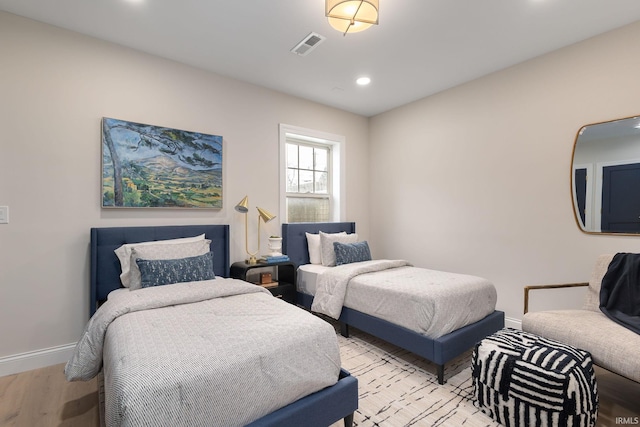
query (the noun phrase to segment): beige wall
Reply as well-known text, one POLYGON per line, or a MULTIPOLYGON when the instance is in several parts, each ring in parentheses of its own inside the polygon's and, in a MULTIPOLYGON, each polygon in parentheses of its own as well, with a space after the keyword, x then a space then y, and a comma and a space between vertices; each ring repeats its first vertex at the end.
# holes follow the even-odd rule
MULTIPOLYGON (((93 226, 228 223, 232 226, 232 256, 235 261, 243 257, 243 223, 232 207, 247 193, 253 205, 278 210, 278 123, 284 123, 347 136, 347 219, 357 221, 359 233, 370 241, 375 257, 405 258, 420 266, 485 276, 498 286, 499 305, 516 324, 521 315, 523 285, 586 280, 597 253, 640 250, 640 238, 587 235, 579 231, 574 221, 569 185, 569 171, 574 137, 581 125, 640 113, 638 76, 640 71, 639 23, 522 64, 369 119, 240 82, 4 13, 0 15, 0 205, 10 205, 10 225, 0 225, 0 375, 15 368, 27 368, 64 358, 81 333, 87 318, 89 228, 93 226), (100 210, 100 119, 104 116, 222 135, 224 140, 225 207, 219 211, 100 210), (34 359, 30 366, 15 361, 34 359)), ((542 306, 564 304, 563 298, 544 296, 537 302, 542 306)))
MULTIPOLYGON (((0 13, 0 204, 10 207, 10 224, 0 226, 0 371, 22 353, 39 352, 22 356, 38 359, 44 349, 59 355, 68 350, 65 346, 78 340, 88 317, 88 261, 89 227, 101 226, 225 223, 231 224, 233 260, 241 260, 244 254, 244 220, 232 207, 247 193, 253 208, 258 205, 282 216, 279 207, 278 168, 279 124, 283 123, 346 136, 347 180, 347 219, 358 222, 359 231, 366 236, 368 231, 368 122, 366 118, 285 95, 5 13, 0 13), (101 156, 100 121, 103 116, 224 136, 224 208, 220 210, 101 210, 100 205, 100 168, 101 156)), ((271 222, 262 231, 279 234, 279 223, 271 222)))
MULTIPOLYGON (((597 254, 621 251, 640 252, 640 238, 587 235, 578 230, 574 217, 570 189, 570 169, 574 138, 581 125, 640 114, 640 44, 640 22, 624 28, 538 58, 380 115, 371 119, 371 237, 380 255, 407 258, 419 266, 484 276, 493 281, 498 288, 498 307, 517 323, 522 314, 523 286, 530 284, 587 281, 597 254)), ((565 297, 535 293, 541 308, 566 305, 565 297)))

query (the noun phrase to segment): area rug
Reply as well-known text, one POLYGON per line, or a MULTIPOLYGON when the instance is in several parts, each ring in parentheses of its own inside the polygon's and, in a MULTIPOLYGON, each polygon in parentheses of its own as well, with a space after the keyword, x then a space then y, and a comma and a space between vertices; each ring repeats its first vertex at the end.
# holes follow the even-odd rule
POLYGON ((500 426, 473 405, 473 386, 471 380, 471 350, 446 365, 445 372, 445 385, 439 385, 436 376, 436 365, 414 354, 352 328, 350 338, 345 338, 338 334, 341 356, 342 366, 358 379, 359 399, 359 408, 354 415, 354 425, 360 427, 379 427, 428 426, 463 427, 500 426))

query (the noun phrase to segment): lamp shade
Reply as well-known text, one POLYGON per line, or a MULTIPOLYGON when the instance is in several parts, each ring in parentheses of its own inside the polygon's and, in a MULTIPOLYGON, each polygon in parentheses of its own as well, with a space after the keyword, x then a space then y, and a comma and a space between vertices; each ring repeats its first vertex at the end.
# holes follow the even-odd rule
POLYGON ((242 213, 247 213, 248 211, 248 196, 246 196, 235 206, 235 210, 242 213))
POLYGON ((263 209, 259 207, 255 208, 258 210, 260 218, 266 223, 274 219, 276 216, 263 209))
POLYGON ((351 33, 362 31, 373 25, 378 25, 378 20, 379 0, 325 0, 325 15, 328 19, 330 25, 335 29, 345 34, 348 32, 351 33))

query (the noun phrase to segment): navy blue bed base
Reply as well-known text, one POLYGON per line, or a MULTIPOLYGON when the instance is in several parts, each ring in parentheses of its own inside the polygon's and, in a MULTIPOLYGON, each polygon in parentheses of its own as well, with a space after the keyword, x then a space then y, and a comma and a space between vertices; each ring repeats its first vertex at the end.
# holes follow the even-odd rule
POLYGON ((247 427, 297 427, 302 426, 327 427, 343 417, 345 426, 353 426, 353 414, 358 405, 357 379, 341 368, 338 384, 321 390, 261 418, 247 425, 247 427))
MULTIPOLYGON (((344 306, 339 319, 343 335, 348 336, 348 326, 350 325, 370 334, 421 356, 437 364, 437 377, 439 384, 444 384, 444 368, 445 364, 474 346, 481 340, 504 327, 504 311, 495 311, 480 321, 457 330, 436 339, 430 338, 389 322, 344 306)), ((305 232, 314 233, 322 232, 332 233, 344 231, 348 233, 355 233, 355 222, 340 222, 338 223, 295 223, 282 225, 283 239, 283 253, 287 254, 296 267, 309 263, 308 248, 305 232)), ((309 295, 297 292, 297 303, 305 308, 310 309, 313 297, 309 295)))

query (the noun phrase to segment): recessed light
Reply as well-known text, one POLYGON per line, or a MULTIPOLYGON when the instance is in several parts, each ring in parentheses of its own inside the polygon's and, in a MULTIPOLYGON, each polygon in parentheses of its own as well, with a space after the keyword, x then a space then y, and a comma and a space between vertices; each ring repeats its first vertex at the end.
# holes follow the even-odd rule
POLYGON ((356 83, 361 86, 365 86, 369 84, 370 84, 371 80, 369 77, 361 77, 356 80, 356 83))

